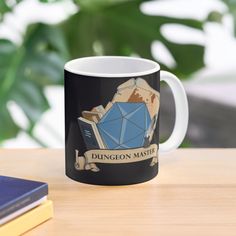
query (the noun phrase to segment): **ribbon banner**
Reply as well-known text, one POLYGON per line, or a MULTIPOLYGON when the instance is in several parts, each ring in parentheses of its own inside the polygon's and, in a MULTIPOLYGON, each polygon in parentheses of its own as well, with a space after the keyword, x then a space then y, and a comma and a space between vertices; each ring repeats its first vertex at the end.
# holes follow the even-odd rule
POLYGON ((145 148, 143 147, 135 149, 117 150, 108 150, 104 149, 90 150, 84 153, 84 156, 79 156, 79 151, 75 149, 76 155, 76 159, 75 166, 76 170, 90 170, 94 172, 97 172, 101 170, 96 166, 95 162, 96 163, 115 164, 121 164, 137 162, 153 158, 150 164, 150 166, 154 166, 158 161, 158 148, 156 144, 151 144, 149 147, 145 148))

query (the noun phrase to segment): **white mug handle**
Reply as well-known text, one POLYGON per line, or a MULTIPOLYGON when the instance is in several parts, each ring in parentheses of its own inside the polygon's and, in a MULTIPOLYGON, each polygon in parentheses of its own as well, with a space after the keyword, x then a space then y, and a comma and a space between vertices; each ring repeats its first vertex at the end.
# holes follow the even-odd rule
POLYGON ((176 111, 175 120, 175 124, 172 133, 168 139, 163 143, 159 145, 159 151, 160 153, 164 153, 175 149, 181 144, 185 136, 187 129, 189 116, 188 105, 187 97, 183 86, 179 79, 176 76, 169 72, 164 71, 160 71, 160 81, 164 81, 168 84, 172 91, 175 103, 175 113, 176 111))

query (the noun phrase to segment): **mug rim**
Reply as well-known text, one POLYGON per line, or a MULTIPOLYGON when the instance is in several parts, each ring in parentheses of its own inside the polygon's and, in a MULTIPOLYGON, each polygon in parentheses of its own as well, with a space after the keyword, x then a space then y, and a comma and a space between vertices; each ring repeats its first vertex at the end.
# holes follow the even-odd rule
POLYGON ((116 78, 133 77, 137 77, 152 74, 159 71, 160 69, 160 65, 156 62, 149 59, 136 57, 122 56, 91 56, 87 57, 83 57, 74 59, 67 62, 64 67, 64 70, 74 74, 93 77, 103 77, 116 78), (134 72, 116 73, 97 72, 82 70, 75 67, 77 66, 78 68, 79 63, 85 63, 87 62, 92 63, 92 61, 100 61, 105 59, 106 61, 107 59, 112 60, 121 60, 125 61, 126 59, 126 63, 131 62, 141 63, 146 64, 146 67, 151 67, 148 69, 142 70, 134 72))

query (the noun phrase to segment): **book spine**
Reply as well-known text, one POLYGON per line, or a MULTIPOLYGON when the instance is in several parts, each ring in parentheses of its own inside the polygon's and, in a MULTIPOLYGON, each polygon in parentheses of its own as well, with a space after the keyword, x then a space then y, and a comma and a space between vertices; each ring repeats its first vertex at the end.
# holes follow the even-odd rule
POLYGON ((5 217, 26 206, 48 195, 48 186, 49 185, 45 184, 37 188, 32 191, 28 192, 15 200, 7 204, 2 208, 0 208, 0 219, 5 217))

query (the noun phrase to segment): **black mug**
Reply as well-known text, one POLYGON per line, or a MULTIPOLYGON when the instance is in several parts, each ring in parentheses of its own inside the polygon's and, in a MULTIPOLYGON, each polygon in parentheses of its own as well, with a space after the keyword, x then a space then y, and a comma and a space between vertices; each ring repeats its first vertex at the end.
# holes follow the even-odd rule
POLYGON ((151 179, 158 174, 158 152, 166 152, 175 149, 181 144, 186 132, 188 121, 188 107, 186 95, 183 87, 181 83, 173 74, 160 70, 159 64, 153 61, 146 59, 130 57, 110 56, 100 56, 80 58, 67 62, 65 66, 65 139, 66 171, 67 176, 77 181, 85 183, 101 185, 122 185, 140 183, 151 179), (159 144, 159 116, 160 94, 160 81, 165 81, 170 87, 174 95, 176 114, 176 119, 173 131, 169 139, 162 144, 159 144))

